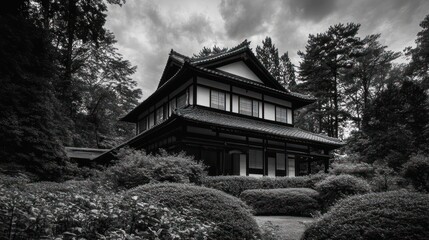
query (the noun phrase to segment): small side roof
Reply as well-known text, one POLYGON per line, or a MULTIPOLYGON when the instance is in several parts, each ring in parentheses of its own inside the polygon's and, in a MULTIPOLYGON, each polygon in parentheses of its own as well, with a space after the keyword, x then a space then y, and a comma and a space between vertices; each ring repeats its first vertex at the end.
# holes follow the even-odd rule
POLYGON ((109 151, 109 149, 105 149, 87 148, 69 147, 65 147, 65 150, 67 157, 71 158, 80 159, 86 159, 91 160, 99 156, 108 151, 109 151))

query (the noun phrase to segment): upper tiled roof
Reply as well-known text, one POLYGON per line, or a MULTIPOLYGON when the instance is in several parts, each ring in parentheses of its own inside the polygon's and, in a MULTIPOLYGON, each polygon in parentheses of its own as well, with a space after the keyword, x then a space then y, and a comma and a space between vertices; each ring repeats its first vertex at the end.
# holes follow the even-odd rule
POLYGON ((258 132, 264 134, 274 135, 285 138, 298 141, 310 142, 318 144, 323 144, 330 145, 334 147, 339 147, 345 144, 341 140, 323 135, 302 130, 298 128, 287 126, 280 124, 272 123, 261 120, 247 118, 225 113, 221 113, 207 109, 198 107, 190 107, 176 110, 175 114, 183 119, 225 127, 227 127, 249 131, 258 132))
POLYGON ((273 91, 299 98, 305 100, 313 101, 317 100, 315 98, 311 96, 293 92, 288 91, 288 92, 268 87, 263 84, 243 77, 239 76, 223 71, 219 70, 215 70, 197 66, 195 68, 199 69, 199 70, 214 74, 221 76, 230 78, 238 81, 247 83, 248 84, 253 85, 273 91))

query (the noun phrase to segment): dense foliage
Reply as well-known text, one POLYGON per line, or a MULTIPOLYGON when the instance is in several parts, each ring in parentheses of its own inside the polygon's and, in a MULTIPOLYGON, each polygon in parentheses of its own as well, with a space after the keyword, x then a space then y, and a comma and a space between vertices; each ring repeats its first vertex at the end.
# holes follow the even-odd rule
POLYGON ((330 173, 335 175, 339 175, 343 174, 352 175, 358 177, 366 178, 371 178, 375 175, 375 170, 373 166, 369 164, 365 163, 353 163, 347 162, 349 163, 333 163, 329 172, 330 173))
POLYGON ((351 197, 341 201, 319 220, 311 225, 305 232, 302 238, 304 240, 316 240, 320 239, 327 240, 361 240, 368 239, 391 240, 421 240, 426 239, 429 235, 429 195, 425 194, 413 193, 405 191, 391 191, 393 192, 373 193, 351 197))
POLYGON ((427 15, 420 24, 420 27, 423 29, 417 34, 417 38, 415 41, 416 45, 414 48, 410 47, 406 48, 405 52, 407 56, 411 58, 411 60, 406 70, 408 75, 419 81, 422 85, 424 89, 429 89, 429 28, 429 15, 427 15))
POLYGON ((260 178, 244 176, 226 176, 206 177, 203 181, 203 185, 207 187, 217 189, 232 195, 238 197, 243 191, 253 189, 265 189, 288 188, 315 188, 315 184, 326 177, 326 175, 321 174, 312 175, 299 177, 285 177, 267 178, 269 177, 260 178))
POLYGON ((271 215, 306 216, 310 216, 320 210, 320 206, 318 200, 318 192, 312 189, 304 188, 286 188, 284 189, 257 189, 244 191, 240 194, 240 198, 247 204, 252 207, 256 215, 271 215))
POLYGON ((352 150, 360 153, 368 163, 372 163, 376 162, 385 163, 390 167, 397 170, 409 159, 410 155, 417 152, 421 149, 426 147, 428 140, 423 134, 427 124, 429 123, 429 114, 426 107, 428 97, 421 87, 415 83, 410 81, 405 81, 399 85, 391 85, 385 90, 380 93, 372 103, 371 107, 367 109, 367 114, 369 121, 363 132, 357 133, 356 141, 352 138, 350 142, 352 150))
POLYGON ((261 63, 276 80, 286 89, 290 89, 295 87, 296 83, 296 79, 294 66, 291 62, 289 56, 287 52, 280 56, 277 48, 270 37, 266 37, 262 42, 262 46, 257 45, 256 50, 256 56, 261 63))
POLYGON ((112 183, 112 187, 116 189, 127 189, 152 182, 168 182, 201 184, 202 179, 206 174, 204 165, 196 161, 191 157, 187 156, 183 153, 169 155, 162 149, 158 155, 146 154, 144 151, 125 148, 119 150, 117 157, 118 159, 116 163, 104 171, 105 176, 105 180, 112 183))
POLYGON ((60 104, 52 87, 52 79, 55 75, 55 60, 52 55, 54 50, 46 38, 48 33, 41 28, 30 23, 27 19, 28 14, 22 1, 17 1, 12 4, 3 6, 0 16, 0 69, 0 169, 11 171, 28 171, 48 179, 55 179, 59 178, 66 164, 62 141, 67 133, 67 119, 63 118, 60 111, 60 104))
POLYGON ((300 64, 300 77, 302 82, 298 87, 302 91, 313 95, 318 98, 317 103, 309 106, 314 113, 306 117, 308 121, 313 121, 313 131, 324 132, 333 137, 339 137, 340 126, 348 117, 348 112, 340 106, 345 100, 344 89, 340 86, 345 82, 347 70, 351 68, 353 59, 360 55, 360 49, 363 44, 357 36, 360 25, 352 22, 347 24, 337 24, 330 27, 326 32, 315 35, 310 34, 307 44, 305 48, 305 52, 297 52, 302 60, 300 64))
POLYGON ((341 199, 352 195, 368 193, 371 190, 369 184, 365 180, 349 175, 340 175, 336 176, 330 176, 324 180, 316 184, 316 189, 319 193, 324 208, 326 209, 330 206, 334 205, 337 201, 341 199))
POLYGON ((128 191, 126 196, 137 196, 143 199, 148 199, 148 202, 154 202, 163 204, 173 209, 189 208, 191 207, 200 210, 194 212, 194 217, 204 222, 211 222, 215 223, 215 227, 209 233, 209 239, 255 239, 260 238, 260 231, 248 208, 243 202, 236 198, 220 191, 213 189, 190 185, 180 184, 165 184, 144 185, 128 191))
POLYGON ((43 180, 60 180, 68 168, 65 158, 64 146, 95 147, 103 148, 112 147, 134 134, 133 127, 124 123, 118 123, 118 116, 125 114, 135 106, 141 95, 141 90, 136 89, 137 83, 129 77, 137 70, 129 61, 123 59, 114 46, 115 42, 113 34, 107 31, 104 26, 106 20, 107 4, 122 4, 121 0, 75 0, 67 1, 51 0, 17 0, 7 2, 0 10, 1 25, 0 30, 0 62, 0 109, 2 113, 0 117, 0 151, 1 167, 11 172, 29 172, 43 180))
POLYGON ((415 189, 422 191, 429 192, 429 157, 424 155, 417 155, 412 157, 411 157, 410 161, 404 164, 403 169, 403 173, 404 177, 410 180, 415 189))
POLYGON ((140 239, 204 239, 214 224, 209 221, 202 221, 193 217, 198 210, 184 207, 180 209, 168 207, 162 204, 154 202, 149 203, 134 195, 124 196, 100 189, 98 184, 86 181, 82 182, 73 181, 62 183, 43 182, 26 185, 0 185, 0 229, 1 239, 140 239))

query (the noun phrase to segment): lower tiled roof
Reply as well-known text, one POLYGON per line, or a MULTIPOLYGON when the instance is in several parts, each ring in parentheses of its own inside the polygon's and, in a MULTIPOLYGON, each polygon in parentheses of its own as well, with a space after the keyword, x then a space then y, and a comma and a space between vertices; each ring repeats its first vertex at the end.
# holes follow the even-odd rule
POLYGON ((330 145, 334 147, 339 147, 345 144, 339 139, 326 136, 327 135, 318 134, 310 132, 298 128, 282 125, 284 124, 271 123, 266 121, 248 118, 226 113, 223 113, 200 107, 190 107, 176 110, 175 114, 183 119, 225 127, 268 134, 286 138, 293 140, 308 142, 312 142, 316 144, 321 144, 330 145))

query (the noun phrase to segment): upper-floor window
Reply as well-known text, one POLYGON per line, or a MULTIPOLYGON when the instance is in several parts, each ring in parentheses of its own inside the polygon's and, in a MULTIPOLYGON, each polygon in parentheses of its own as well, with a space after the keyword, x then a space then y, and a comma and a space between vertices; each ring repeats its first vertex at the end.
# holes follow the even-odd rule
POLYGON ((138 122, 138 127, 139 133, 145 131, 147 128, 147 117, 145 117, 138 122))
POLYGON ((282 107, 276 106, 275 112, 276 112, 275 120, 279 122, 287 123, 287 109, 282 107))
POLYGON ((259 117, 259 101, 253 100, 252 101, 252 113, 254 117, 259 117))
POLYGON ((239 100, 239 113, 242 114, 250 116, 259 117, 259 101, 243 97, 240 97, 239 100))
POLYGON ((161 107, 159 107, 156 111, 156 124, 157 124, 163 121, 164 119, 164 110, 162 105, 161 107))
POLYGON ((175 107, 179 108, 182 108, 188 105, 188 103, 187 92, 184 92, 184 93, 178 96, 177 99, 177 106, 175 107))
POLYGON ((222 110, 226 110, 226 104, 225 93, 220 91, 212 90, 210 92, 210 107, 213 108, 222 110))

